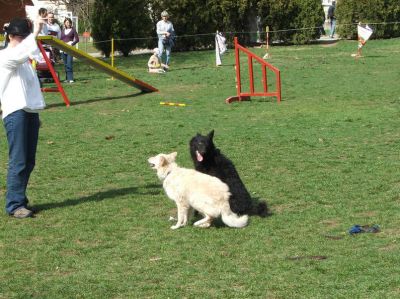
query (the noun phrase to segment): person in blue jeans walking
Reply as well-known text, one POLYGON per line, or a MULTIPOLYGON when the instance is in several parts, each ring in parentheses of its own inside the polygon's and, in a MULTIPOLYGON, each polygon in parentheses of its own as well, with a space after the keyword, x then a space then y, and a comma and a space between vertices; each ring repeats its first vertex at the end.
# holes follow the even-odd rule
POLYGON ((329 7, 328 9, 328 13, 327 15, 330 22, 330 37, 333 38, 335 33, 336 23, 335 9, 336 7, 336 1, 332 1, 332 3, 329 7))
MULTIPOLYGON (((64 23, 64 27, 61 33, 61 40, 68 44, 68 45, 73 46, 79 42, 79 38, 78 34, 72 25, 72 20, 69 18, 65 18, 64 23)), ((66 76, 66 80, 63 82, 69 83, 73 83, 74 81, 73 68, 73 56, 63 51, 62 56, 64 63, 65 70, 66 76)))
POLYGON ((168 69, 169 67, 170 60, 171 50, 174 45, 174 37, 175 33, 173 25, 168 19, 169 15, 167 11, 162 11, 161 16, 162 20, 159 21, 156 26, 156 29, 158 37, 158 45, 160 62, 162 63, 162 56, 165 48, 166 56, 165 64, 167 66, 164 68, 168 69))
POLYGON ((28 182, 35 165, 36 152, 38 141, 40 121, 38 112, 46 106, 41 91, 38 77, 29 60, 39 56, 39 50, 36 42, 36 38, 46 20, 39 18, 35 21, 35 32, 31 34, 32 24, 26 19, 14 18, 7 27, 7 34, 9 38, 9 43, 7 48, 0 51, 0 98, 3 121, 7 137, 9 156, 7 178, 6 204, 5 209, 8 214, 17 218, 25 218, 30 217, 34 214, 28 207, 28 200, 26 193, 28 182))

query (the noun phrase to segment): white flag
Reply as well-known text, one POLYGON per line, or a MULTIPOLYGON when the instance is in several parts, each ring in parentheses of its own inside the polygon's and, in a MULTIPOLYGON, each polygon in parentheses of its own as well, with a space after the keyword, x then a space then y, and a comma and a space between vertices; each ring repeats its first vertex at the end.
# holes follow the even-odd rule
POLYGON ((222 64, 221 57, 221 55, 225 53, 227 50, 226 42, 226 38, 220 33, 219 34, 218 30, 215 36, 215 42, 216 60, 216 65, 219 66, 222 64))
POLYGON ((362 44, 365 44, 368 39, 369 39, 373 32, 373 30, 367 25, 364 27, 363 27, 360 25, 357 26, 358 32, 358 36, 361 41, 362 44))

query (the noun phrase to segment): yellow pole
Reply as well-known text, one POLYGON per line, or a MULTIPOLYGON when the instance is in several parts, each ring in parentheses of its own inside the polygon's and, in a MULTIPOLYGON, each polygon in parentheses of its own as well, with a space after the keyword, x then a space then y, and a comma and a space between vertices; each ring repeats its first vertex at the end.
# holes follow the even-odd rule
MULTIPOLYGON (((112 37, 111 42, 111 66, 114 67, 114 40, 112 37)), ((112 80, 114 80, 114 77, 112 77, 112 80)))

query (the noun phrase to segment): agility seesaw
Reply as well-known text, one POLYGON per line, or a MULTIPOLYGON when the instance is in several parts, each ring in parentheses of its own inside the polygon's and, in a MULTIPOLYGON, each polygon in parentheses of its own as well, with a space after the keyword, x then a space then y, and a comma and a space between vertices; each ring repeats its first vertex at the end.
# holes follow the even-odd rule
POLYGON ((53 36, 39 36, 37 39, 42 42, 65 52, 76 58, 77 58, 95 68, 100 71, 104 72, 111 76, 144 92, 155 92, 159 90, 156 88, 128 74, 123 71, 116 68, 88 54, 87 53, 67 44, 53 36))

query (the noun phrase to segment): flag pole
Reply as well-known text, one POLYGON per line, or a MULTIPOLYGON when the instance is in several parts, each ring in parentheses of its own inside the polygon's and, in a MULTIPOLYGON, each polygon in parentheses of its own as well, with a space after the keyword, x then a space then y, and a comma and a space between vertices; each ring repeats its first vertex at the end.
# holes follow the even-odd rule
POLYGON ((368 25, 368 24, 364 27, 360 25, 362 25, 360 21, 357 26, 358 42, 357 54, 352 54, 353 57, 358 58, 362 57, 362 49, 365 44, 370 37, 372 35, 373 31, 368 25))
POLYGON ((266 26, 266 53, 263 57, 263 59, 267 59, 270 58, 269 49, 269 26, 266 26))

